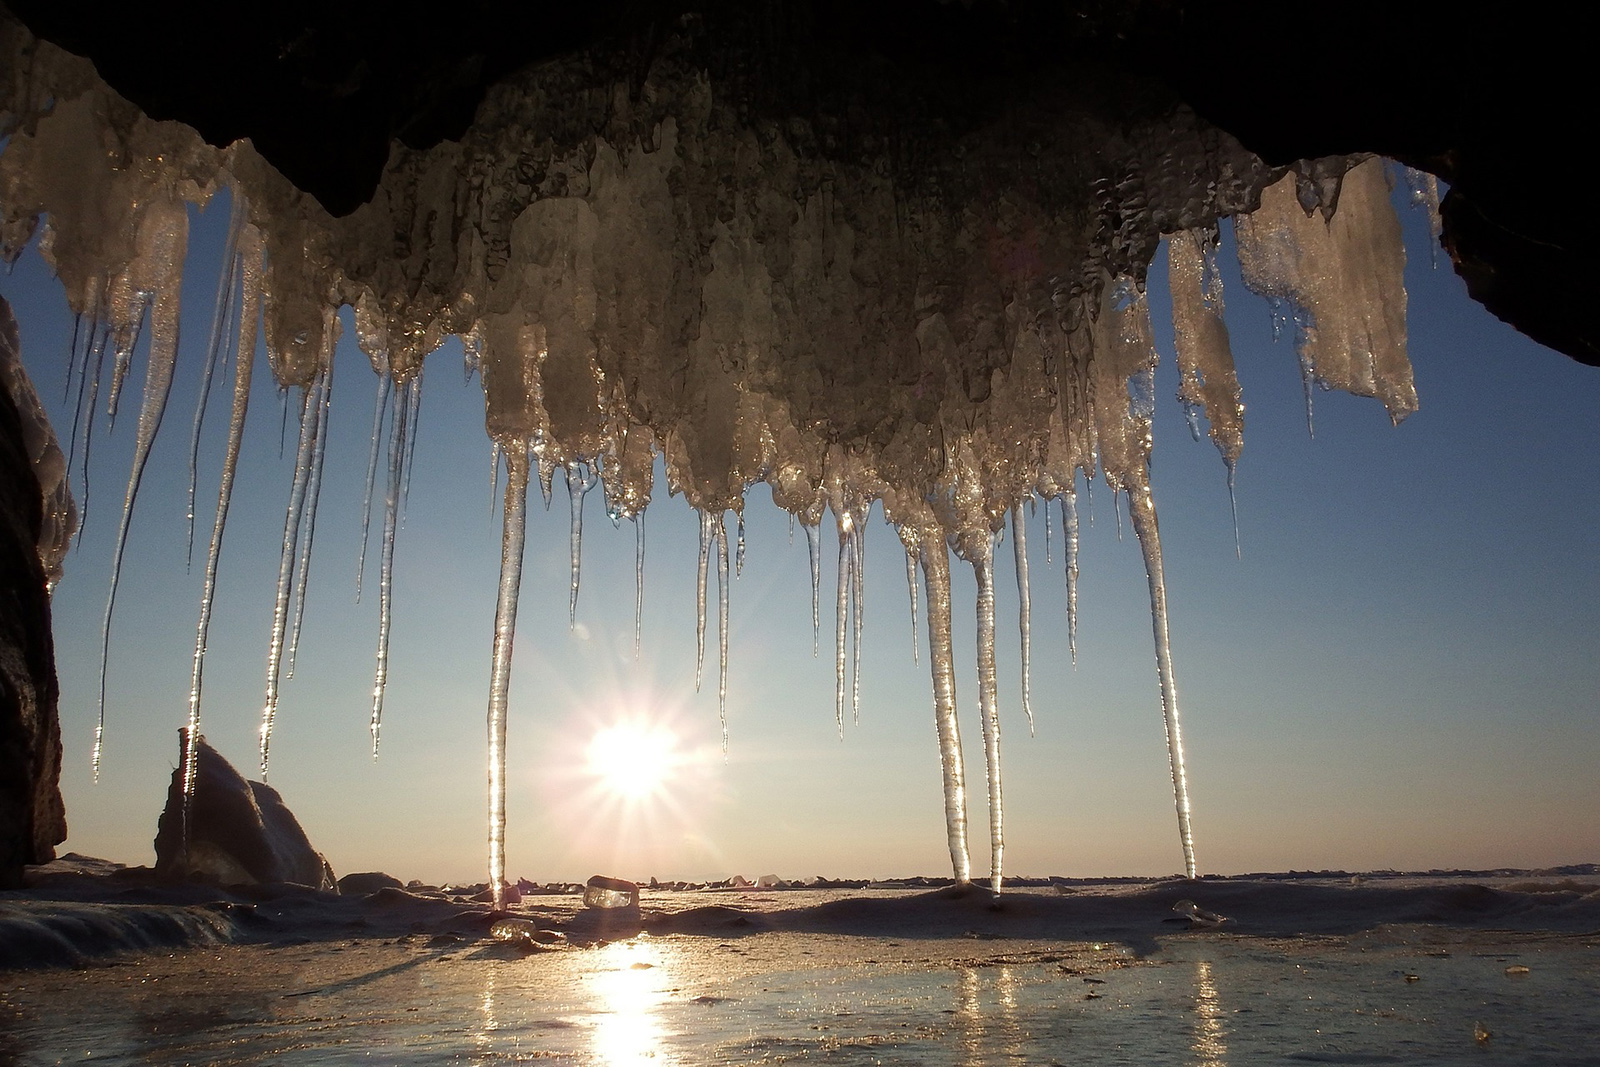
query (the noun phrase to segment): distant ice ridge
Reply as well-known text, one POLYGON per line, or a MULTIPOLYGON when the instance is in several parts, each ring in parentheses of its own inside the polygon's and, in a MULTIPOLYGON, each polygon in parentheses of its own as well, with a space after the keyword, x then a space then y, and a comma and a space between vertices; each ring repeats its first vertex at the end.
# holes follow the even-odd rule
MULTIPOLYGON (((950 852, 956 878, 972 879, 950 630, 950 555, 971 566, 978 581, 978 700, 983 728, 993 889, 1003 881, 1000 717, 1011 710, 994 677, 993 553, 1011 515, 1021 603, 1030 604, 1020 508, 1040 497, 1061 501, 1072 656, 1076 657, 1077 483, 1100 475, 1127 506, 1146 561, 1160 696, 1186 873, 1197 873, 1155 504, 1148 481, 1155 360, 1142 277, 1167 233, 1182 402, 1206 422, 1231 476, 1243 446, 1243 419, 1215 267, 1217 219, 1234 216, 1245 280, 1291 323, 1308 385, 1381 398, 1396 422, 1417 406, 1405 349, 1403 255, 1380 160, 1352 156, 1275 170, 1185 112, 1145 129, 1110 129, 1090 111, 1051 116, 1068 136, 1035 146, 1036 174, 1020 183, 993 130, 944 135, 914 172, 889 153, 826 151, 810 119, 749 127, 707 74, 662 61, 633 92, 588 67, 554 62, 492 89, 467 136, 423 152, 396 147, 374 200, 336 220, 265 164, 247 142, 216 150, 180 124, 152 122, 100 83, 88 64, 40 42, 0 78, 0 255, 13 262, 36 232, 82 326, 73 356, 79 411, 68 448, 87 454, 102 387, 114 413, 132 345, 145 327, 152 348, 117 555, 173 372, 186 208, 228 188, 237 211, 211 351, 231 332, 245 383, 259 319, 273 377, 300 393, 300 444, 288 508, 261 729, 262 768, 304 606, 338 308, 353 306, 357 340, 380 378, 365 510, 385 458, 378 647, 370 725, 376 754, 386 679, 392 569, 427 355, 457 334, 486 390, 486 430, 507 468, 504 549, 489 703, 491 875, 504 877, 505 719, 526 487, 536 478, 548 504, 555 470, 565 471, 572 506, 572 615, 578 600, 582 500, 598 477, 609 518, 642 521, 658 454, 670 483, 703 517, 697 614, 702 658, 711 553, 718 564, 719 709, 728 730, 729 520, 758 481, 803 525, 818 588, 821 520, 831 510, 839 533, 835 713, 842 733, 846 699, 857 718, 865 558, 860 532, 875 503, 902 536, 913 590, 920 569, 950 852)), ((237 385, 196 645, 188 727, 198 732, 206 628, 246 403, 237 385)), ((108 670, 115 576, 104 634, 108 670)), ((1017 620, 1026 660, 1030 619, 1017 620)))

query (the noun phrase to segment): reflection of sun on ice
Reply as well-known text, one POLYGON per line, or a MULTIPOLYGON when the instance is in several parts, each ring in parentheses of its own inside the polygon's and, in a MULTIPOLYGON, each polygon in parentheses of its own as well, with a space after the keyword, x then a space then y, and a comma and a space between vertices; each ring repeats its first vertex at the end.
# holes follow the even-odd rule
POLYGON ((605 791, 625 800, 642 800, 661 792, 670 779, 680 759, 674 734, 661 727, 627 722, 597 732, 587 748, 587 767, 605 791))

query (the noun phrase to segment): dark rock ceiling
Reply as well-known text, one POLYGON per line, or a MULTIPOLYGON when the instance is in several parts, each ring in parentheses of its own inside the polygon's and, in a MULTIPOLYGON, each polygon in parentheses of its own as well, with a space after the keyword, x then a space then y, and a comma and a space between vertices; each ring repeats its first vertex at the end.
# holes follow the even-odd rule
POLYGON ((1585 76, 1590 33, 1539 5, 1285 4, 1007 0, 704 0, 605 0, 555 5, 479 0, 449 3, 301 2, 242 6, 226 14, 213 4, 105 5, 78 0, 11 0, 12 10, 37 34, 94 61, 105 80, 154 117, 185 120, 215 145, 247 136, 267 159, 336 216, 350 212, 372 194, 394 139, 418 149, 461 136, 489 84, 526 65, 574 56, 636 86, 666 40, 694 42, 689 61, 739 91, 751 122, 801 116, 840 133, 827 152, 889 151, 914 166, 920 130, 960 131, 1001 122, 1024 102, 1032 115, 1049 114, 1053 94, 1103 95, 1096 105, 1113 114, 1186 104, 1270 163, 1372 151, 1435 173, 1452 187, 1442 207, 1445 243, 1472 296, 1526 334, 1585 363, 1600 364, 1600 336, 1587 306, 1596 279, 1594 216, 1579 197, 1578 143, 1587 136, 1595 95, 1585 76))

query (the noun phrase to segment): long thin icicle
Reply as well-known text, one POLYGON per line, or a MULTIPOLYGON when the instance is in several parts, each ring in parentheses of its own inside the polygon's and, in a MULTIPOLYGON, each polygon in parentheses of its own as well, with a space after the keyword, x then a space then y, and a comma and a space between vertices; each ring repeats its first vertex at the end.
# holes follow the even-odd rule
POLYGON ((917 621, 918 610, 917 571, 921 548, 906 545, 906 566, 910 611, 911 634, 914 662, 918 662, 920 653, 917 621))
POLYGON ((180 206, 172 206, 165 219, 151 219, 158 228, 149 256, 158 265, 151 286, 155 294, 145 314, 151 321, 146 374, 129 480, 114 548, 106 611, 102 631, 98 715, 91 760, 93 778, 97 783, 103 748, 110 634, 122 564, 133 510, 149 455, 164 414, 171 387, 178 344, 180 301, 181 265, 187 237, 187 214, 180 206))
POLYGON ((210 544, 206 562, 192 670, 184 759, 184 846, 187 850, 190 805, 194 792, 201 719, 204 662, 211 616, 213 611, 220 554, 248 411, 257 331, 259 327, 261 250, 253 231, 236 254, 239 260, 234 270, 241 283, 242 305, 235 314, 236 332, 233 340, 234 382, 230 419, 210 544))
POLYGON ((505 493, 500 577, 495 623, 488 714, 488 848, 489 878, 495 910, 505 907, 506 750, 508 697, 525 539, 525 519, 529 469, 527 449, 521 441, 505 450, 508 472, 505 493))
POLYGON ((729 598, 730 594, 729 559, 729 549, 724 515, 719 514, 715 522, 715 537, 717 557, 718 604, 719 672, 718 700, 723 752, 726 757, 728 742, 727 703, 727 686, 729 651, 729 598))
POLYGON ((925 539, 920 561, 926 584, 926 611, 936 730, 939 748, 948 843, 954 878, 958 885, 971 884, 971 870, 967 838, 966 792, 964 767, 957 716, 954 665, 951 637, 951 605, 949 560, 942 533, 933 529, 925 539))
POLYGON ((581 552, 584 497, 600 481, 591 466, 581 462, 566 465, 565 475, 570 505, 570 566, 569 625, 576 627, 576 611, 579 595, 581 571, 581 552))
POLYGON ((380 616, 370 729, 375 759, 378 754, 388 667, 388 652, 392 620, 394 554, 403 489, 409 414, 415 410, 410 395, 419 388, 420 380, 414 377, 396 387, 403 393, 395 399, 387 458, 388 478, 380 576, 380 616))
POLYGON ((1046 499, 1044 508, 1045 542, 1047 567, 1053 564, 1052 525, 1052 518, 1048 499, 1046 499))
POLYGON ((636 586, 635 609, 634 646, 635 661, 639 659, 641 646, 642 620, 644 593, 645 530, 644 521, 644 513, 641 509, 632 516, 636 535, 636 549, 635 572, 636 586))
POLYGON ((1034 733, 1034 721, 1030 701, 1031 604, 1026 538, 1026 520, 1019 502, 1011 511, 1013 536, 1012 540, 1018 596, 1018 616, 1021 668, 1021 702, 1029 727, 1031 737, 1034 733))
POLYGON ((1078 581, 1079 571, 1078 557, 1080 540, 1080 532, 1075 489, 1069 489, 1060 496, 1064 537, 1064 562, 1066 590, 1069 650, 1072 663, 1075 669, 1077 662, 1078 581))
POLYGON ((403 528, 409 495, 416 443, 420 428, 420 410, 424 373, 427 366, 419 364, 414 375, 408 383, 407 401, 408 405, 403 480, 401 495, 400 523, 403 528))
POLYGON ((996 894, 1002 890, 1004 841, 1003 832, 1003 803, 1000 760, 1000 727, 998 711, 995 647, 995 598, 993 582, 993 548, 992 542, 972 564, 976 582, 977 654, 980 712, 983 731, 988 792, 991 852, 991 888, 996 894))
MULTIPOLYGON (((104 365, 105 352, 107 345, 107 330, 91 330, 89 341, 91 348, 91 358, 86 361, 86 367, 92 363, 93 373, 89 377, 89 392, 85 402, 82 379, 80 379, 80 404, 74 415, 71 449, 76 450, 78 424, 81 418, 83 429, 79 502, 79 522, 78 535, 80 546, 89 515, 90 491, 90 457, 94 416, 104 365)), ((72 457, 69 453, 69 470, 72 457)))
POLYGON ((385 372, 377 376, 377 388, 366 478, 362 506, 361 542, 359 550, 356 601, 360 602, 362 594, 365 559, 370 538, 371 509, 376 479, 377 464, 383 435, 383 424, 393 390, 393 379, 385 372))
POLYGON ((190 446, 187 518, 188 527, 186 559, 192 562, 196 509, 196 496, 200 440, 216 368, 225 349, 235 303, 232 298, 238 261, 237 249, 245 221, 245 200, 236 191, 232 196, 229 226, 208 341, 206 360, 203 368, 190 446))
POLYGON ((492 441, 491 457, 491 492, 489 500, 489 510, 491 519, 500 496, 500 473, 502 458, 502 449, 499 441, 492 441))
POLYGON ((865 518, 864 513, 856 522, 851 536, 852 558, 851 584, 853 620, 852 635, 852 720, 854 725, 860 725, 860 680, 861 642, 864 626, 864 610, 865 588, 864 574, 865 556, 864 552, 865 518))
POLYGON ((814 642, 813 643, 813 658, 819 656, 820 628, 820 525, 808 523, 804 526, 808 549, 812 595, 811 600, 814 642))
POLYGON ((844 735, 844 716, 847 670, 846 647, 849 616, 849 603, 854 556, 852 544, 852 520, 847 510, 837 515, 839 526, 839 549, 836 594, 836 725, 841 741, 844 735))
POLYGON ((293 575, 301 522, 301 512, 309 485, 311 461, 315 445, 316 410, 313 406, 313 393, 319 391, 321 380, 319 376, 318 383, 303 391, 300 419, 300 432, 290 497, 286 512, 271 634, 269 644, 265 700, 259 730, 260 771, 266 777, 270 753, 270 744, 279 702, 280 677, 284 645, 288 624, 293 575))
POLYGON ((695 678, 695 688, 698 693, 702 681, 705 638, 707 585, 710 552, 714 535, 710 513, 702 510, 699 514, 700 524, 698 565, 696 591, 696 612, 697 656, 695 678))
POLYGON ((1171 656, 1167 606, 1162 557, 1156 512, 1148 483, 1130 489, 1128 496, 1131 523, 1141 546, 1147 571, 1155 649, 1177 818, 1187 877, 1193 879, 1198 876, 1191 825, 1191 811, 1177 698, 1171 656))
POLYGON ((297 552, 293 618, 291 627, 285 672, 287 678, 293 678, 299 640, 305 613, 317 511, 327 443, 327 426, 331 402, 332 373, 331 358, 327 358, 316 402, 313 453, 302 519, 302 528, 297 552))

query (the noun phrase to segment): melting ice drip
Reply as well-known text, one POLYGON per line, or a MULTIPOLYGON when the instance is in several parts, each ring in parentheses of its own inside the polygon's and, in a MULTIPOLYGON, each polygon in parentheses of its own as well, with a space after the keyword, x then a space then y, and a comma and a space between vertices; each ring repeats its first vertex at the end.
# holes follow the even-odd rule
MULTIPOLYGON (((220 151, 182 126, 149 121, 107 89, 83 62, 39 44, 32 61, 0 81, 0 253, 11 262, 45 219, 39 246, 66 288, 82 339, 73 346, 72 377, 79 383, 67 465, 86 456, 109 351, 108 411, 114 414, 130 354, 144 324, 151 339, 131 472, 118 532, 103 640, 101 726, 118 569, 144 467, 161 421, 175 360, 187 203, 230 188, 234 206, 204 389, 219 354, 232 355, 236 383, 196 638, 187 737, 199 738, 204 655, 258 329, 283 390, 297 390, 301 417, 269 647, 261 730, 263 771, 279 704, 279 676, 292 673, 308 579, 340 307, 355 307, 356 336, 379 376, 363 511, 369 517, 381 457, 385 478, 379 574, 380 622, 370 730, 378 749, 388 657, 395 552, 419 416, 425 356, 460 335, 486 393, 486 429, 506 468, 501 566, 488 703, 490 876, 498 894, 505 877, 506 708, 530 480, 536 477, 548 505, 558 467, 573 511, 571 613, 576 618, 583 500, 602 485, 609 518, 636 523, 636 610, 643 604, 644 518, 658 455, 674 491, 702 515, 697 588, 698 680, 705 652, 706 598, 713 555, 718 587, 719 714, 728 736, 729 511, 740 517, 749 485, 764 481, 804 530, 812 569, 814 653, 820 638, 820 520, 834 513, 839 538, 834 715, 842 735, 846 700, 858 719, 865 556, 862 533, 874 502, 905 546, 915 648, 919 569, 951 862, 956 880, 970 882, 965 779, 951 642, 952 555, 973 569, 992 886, 1002 886, 1001 701, 995 674, 994 555, 1008 520, 1019 593, 1023 708, 1030 725, 1030 605, 1024 511, 1041 497, 1060 500, 1070 650, 1076 660, 1079 480, 1100 476, 1126 501, 1148 576, 1160 694, 1185 870, 1197 874, 1150 461, 1156 357, 1140 280, 1162 232, 1168 232, 1180 394, 1197 435, 1202 415, 1228 469, 1230 481, 1242 447, 1242 408, 1225 329, 1215 219, 1234 215, 1241 266, 1247 283, 1292 324, 1310 398, 1313 385, 1379 397, 1397 422, 1416 407, 1405 354, 1403 256, 1381 160, 1322 161, 1282 175, 1227 144, 1206 156, 1213 171, 1177 181, 1163 141, 1120 141, 1116 160, 1071 157, 1063 173, 1100 165, 1089 206, 1008 189, 961 214, 899 184, 882 169, 798 152, 784 133, 744 134, 729 107, 693 77, 614 97, 605 131, 575 136, 541 127, 565 85, 536 72, 490 92, 478 125, 464 140, 423 152, 398 149, 374 201, 350 216, 332 220, 241 144, 220 151)), ((65 494, 46 508, 67 529, 65 494)), ((193 791, 194 752, 185 753, 186 790, 193 791)), ((734 573, 743 567, 742 517, 734 573)))

